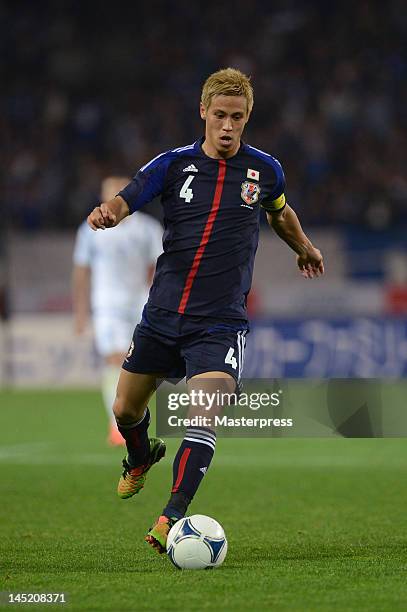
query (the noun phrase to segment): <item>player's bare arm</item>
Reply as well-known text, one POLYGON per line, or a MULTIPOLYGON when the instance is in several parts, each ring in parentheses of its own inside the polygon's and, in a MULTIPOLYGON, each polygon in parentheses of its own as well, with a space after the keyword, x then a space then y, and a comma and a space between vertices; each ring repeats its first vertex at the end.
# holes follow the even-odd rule
POLYGON ((313 245, 302 229, 300 222, 294 210, 288 205, 287 203, 281 211, 271 212, 267 212, 267 219, 270 226, 277 234, 281 238, 297 253, 297 264, 302 274, 306 278, 312 278, 320 276, 324 273, 324 267, 322 253, 316 248, 313 245))
POLYGON ((93 230, 110 228, 115 226, 127 216, 129 215, 129 207, 125 200, 120 196, 115 196, 114 198, 95 207, 87 218, 87 221, 89 225, 93 230))

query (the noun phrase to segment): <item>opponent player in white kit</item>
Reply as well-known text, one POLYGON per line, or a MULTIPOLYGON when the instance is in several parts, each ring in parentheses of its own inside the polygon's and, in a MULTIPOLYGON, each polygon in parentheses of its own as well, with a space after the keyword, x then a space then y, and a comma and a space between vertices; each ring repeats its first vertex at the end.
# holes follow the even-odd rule
MULTIPOLYGON (((91 311, 97 352, 103 357, 102 388, 103 399, 109 419, 109 442, 113 445, 125 444, 118 430, 112 409, 121 366, 130 344, 135 326, 140 321, 143 307, 147 300, 149 287, 152 281, 157 257, 162 253, 162 228, 159 222, 144 213, 138 212, 107 232, 94 232, 85 221, 78 228, 73 258, 73 306, 75 330, 78 334, 83 333, 87 326, 91 311)), ((131 180, 127 177, 108 177, 102 183, 101 197, 103 202, 110 200, 131 180)))

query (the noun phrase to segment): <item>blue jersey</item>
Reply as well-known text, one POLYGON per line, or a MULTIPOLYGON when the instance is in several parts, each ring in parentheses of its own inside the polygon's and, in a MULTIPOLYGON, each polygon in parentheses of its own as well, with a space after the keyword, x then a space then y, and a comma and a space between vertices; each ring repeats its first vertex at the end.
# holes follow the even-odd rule
POLYGON ((255 255, 258 243, 260 206, 270 211, 278 210, 285 205, 284 189, 285 181, 281 165, 274 157, 242 142, 238 152, 229 159, 212 159, 202 151, 203 138, 193 144, 163 153, 141 168, 134 178, 119 194, 127 202, 131 214, 160 194, 164 212, 163 254, 158 258, 155 276, 149 295, 149 303, 157 307, 182 314, 228 318, 246 319, 246 299, 251 286, 255 255))

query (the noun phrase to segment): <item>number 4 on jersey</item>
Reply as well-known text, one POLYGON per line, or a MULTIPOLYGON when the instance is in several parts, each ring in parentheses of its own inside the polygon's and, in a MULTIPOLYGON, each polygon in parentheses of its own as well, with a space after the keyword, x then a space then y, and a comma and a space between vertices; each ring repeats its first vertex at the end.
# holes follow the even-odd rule
POLYGON ((180 194, 180 198, 182 198, 188 203, 192 200, 193 196, 193 192, 191 188, 189 187, 195 177, 194 175, 189 175, 185 181, 181 189, 180 194))
POLYGON ((235 369, 237 368, 237 361, 235 357, 234 356, 234 348, 232 347, 230 347, 225 359, 225 363, 227 364, 231 364, 232 368, 235 369))

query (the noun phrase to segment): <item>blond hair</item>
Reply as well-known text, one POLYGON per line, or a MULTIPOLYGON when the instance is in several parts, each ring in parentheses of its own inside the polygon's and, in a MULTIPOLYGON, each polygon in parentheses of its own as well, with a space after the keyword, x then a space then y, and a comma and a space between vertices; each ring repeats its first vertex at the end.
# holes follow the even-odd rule
POLYGON ((230 67, 218 71, 210 75, 204 84, 201 96, 201 102, 206 109, 208 109, 212 99, 215 95, 238 96, 246 96, 248 114, 249 116, 253 108, 254 98, 253 89, 250 82, 250 78, 239 70, 230 67))

